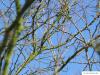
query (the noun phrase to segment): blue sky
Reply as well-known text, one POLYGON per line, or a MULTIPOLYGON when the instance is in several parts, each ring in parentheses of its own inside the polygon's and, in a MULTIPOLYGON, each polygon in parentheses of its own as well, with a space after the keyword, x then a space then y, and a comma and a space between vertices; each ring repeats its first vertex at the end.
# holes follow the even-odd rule
MULTIPOLYGON (((73 7, 71 10, 78 13, 81 17, 84 13, 86 13, 86 16, 82 16, 87 18, 86 19, 88 25, 93 19, 96 14, 95 12, 96 10, 97 9, 91 7, 95 7, 97 2, 96 0, 92 1, 94 0, 80 0, 80 5, 76 5, 76 8, 73 7), (83 5, 83 7, 86 12, 81 11, 79 10, 84 10, 79 6, 82 5, 83 5), (86 8, 85 8, 86 6, 88 7, 86 8), (90 5, 88 6, 86 5, 90 5)), ((21 71, 20 75, 21 75, 29 69, 29 67, 34 71, 33 67, 34 68, 38 69, 38 67, 43 68, 43 67, 47 67, 48 65, 49 64, 44 64, 50 62, 52 59, 53 61, 52 55, 50 51, 46 51, 50 53, 51 54, 44 54, 47 52, 44 52, 40 55, 37 57, 35 58, 38 59, 41 57, 45 57, 45 58, 41 60, 41 59, 38 61, 34 60, 29 63, 26 67, 26 68, 21 71), (40 63, 39 62, 39 61, 43 61, 40 63), (44 62, 46 63, 41 63, 44 62), (47 57, 49 58, 46 58, 47 57)), ((84 63, 83 65, 81 64, 70 63, 63 69, 64 70, 60 72, 60 75, 78 75, 78 74, 80 75, 82 70, 85 65, 84 63)), ((70 57, 73 53, 74 51, 75 53, 75 47, 73 45, 71 46, 67 49, 65 47, 68 45, 72 44, 75 40, 74 38, 72 41, 71 41, 66 45, 60 48, 60 51, 64 50, 65 51, 63 55, 64 59, 65 60, 70 57)), ((61 33, 63 32, 57 32, 59 33, 55 33, 50 39, 51 40, 53 45, 57 45, 59 44, 58 40, 62 40, 63 43, 66 39, 70 38, 69 37, 65 37, 68 35, 61 33), (61 38, 63 39, 60 39, 61 38)), ((76 24, 76 26, 81 30, 84 26, 85 28, 86 23, 82 20, 80 20, 79 16, 78 16, 72 12, 71 13, 72 19, 76 24)), ((77 33, 77 29, 75 27, 71 22, 67 21, 64 24, 65 29, 70 33, 73 34, 77 33)), ((55 10, 51 12, 52 13, 48 16, 53 16, 57 10, 60 10, 56 8, 60 7, 59 6, 59 2, 58 4, 57 0, 51 0, 51 2, 49 8, 51 9, 55 7, 55 10)), ((71 62, 74 61, 80 62, 84 62, 86 61, 85 52, 82 53, 73 59, 71 62)), ((26 58, 28 58, 28 56, 32 51, 32 46, 29 45, 27 46, 23 49, 23 52, 26 58)), ((36 35, 38 39, 42 37, 44 33, 45 29, 46 28, 42 27, 38 30, 37 29, 36 35)), ((90 36, 88 31, 83 31, 82 34, 86 42, 89 42, 90 40, 90 36)), ((93 32, 94 32, 94 30, 98 22, 97 20, 93 25, 89 27, 90 31, 93 32)), ((19 54, 19 53, 17 49, 19 48, 15 48, 15 53, 12 58, 14 62, 15 60, 16 62, 17 54, 19 54)), ((6 8, 0 1, 0 7, 1 11, 5 11, 6 9, 6 8)), ((2 18, 0 18, 0 29, 6 25, 3 22, 2 18)), ((22 54, 19 59, 19 62, 20 64, 24 62, 24 58, 22 54)), ((96 66, 96 64, 93 65, 93 70, 100 70, 99 66, 96 66)), ((5 5, 9 6, 10 2, 9 0, 5 0, 3 1, 5 5)), ((93 50, 91 47, 88 52, 88 53, 91 58, 92 52, 93 54, 93 50)), ((40 21, 45 21, 46 17, 47 19, 47 14, 42 17, 41 17, 40 21)), ((45 75, 52 75, 52 71, 49 72, 44 74, 45 75)), ((11 14, 12 16, 12 20, 10 21, 14 20, 15 16, 15 14, 11 14)), ((0 33, 0 41, 2 40, 2 36, 0 33)), ((24 4, 24 0, 21 0, 22 5, 24 4)), ((95 58, 97 59, 98 57, 95 52, 95 58)), ((60 56, 59 55, 57 50, 57 53, 55 50, 56 55, 60 56)), ((81 38, 81 35, 77 35, 78 38, 81 38)), ((31 18, 29 17, 28 21, 30 21, 31 23, 31 18)), ((53 19, 49 21, 51 22, 56 18, 53 18, 53 19)), ((27 32, 23 32, 22 35, 26 33, 27 32)), ((20 43, 25 43, 25 41, 23 41, 20 43)), ((45 43, 46 46, 49 43, 45 43)), ((47 11, 45 8, 44 12, 47 11)), ((74 44, 77 46, 78 43, 74 44)), ((29 36, 30 40, 31 39, 30 37, 32 36, 29 36)), ((58 25, 57 22, 56 25, 58 25)), ((30 29, 29 31, 31 31, 30 29)), ((24 75, 26 75, 25 73, 24 75)))

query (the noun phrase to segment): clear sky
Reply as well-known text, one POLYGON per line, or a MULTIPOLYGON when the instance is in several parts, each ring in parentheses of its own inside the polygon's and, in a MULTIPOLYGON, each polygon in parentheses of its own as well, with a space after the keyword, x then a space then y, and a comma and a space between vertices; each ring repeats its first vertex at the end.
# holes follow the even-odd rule
MULTIPOLYGON (((79 5, 77 3, 76 7, 72 7, 71 10, 71 14, 70 14, 72 18, 72 19, 76 24, 76 26, 81 30, 84 26, 85 28, 85 26, 87 22, 88 25, 91 22, 96 14, 95 11, 97 10, 93 7, 95 7, 97 2, 96 0, 77 0, 80 2, 79 5), (79 14, 79 15, 84 17, 85 19, 86 17, 86 23, 83 21, 84 20, 80 20, 80 18, 77 14, 79 14), (84 12, 80 10, 85 10, 85 12, 84 12), (78 13, 76 14, 73 13, 76 12, 78 13), (81 7, 82 5, 83 7, 83 8, 81 7), (87 15, 82 15, 85 14, 87 15)), ((76 57, 67 65, 66 66, 63 70, 63 71, 60 72, 60 75, 80 75, 82 70, 85 68, 83 67, 87 65, 86 64, 82 64, 72 63, 70 63, 74 61, 77 62, 86 62, 85 52, 82 52, 81 54, 76 57)), ((46 52, 43 53, 36 58, 37 59, 41 58, 42 57, 46 57, 37 61, 38 60, 34 60, 32 61, 25 67, 27 68, 23 69, 19 75, 27 75, 24 72, 29 69, 33 71, 37 69, 39 68, 37 67, 43 68, 44 66, 44 68, 48 66, 49 64, 46 64, 49 62, 50 63, 51 60, 53 60, 51 52, 50 54, 46 54, 46 52)), ((74 38, 73 40, 68 43, 68 44, 61 48, 60 49, 61 53, 64 49, 65 53, 64 51, 62 58, 63 56, 64 60, 65 60, 70 57, 73 53, 74 52, 76 51, 74 47, 76 44, 76 47, 78 43, 75 44, 66 49, 65 47, 68 45, 71 45, 75 40, 74 38)), ((57 45, 59 44, 58 40, 61 40, 63 42, 67 39, 68 39, 67 35, 62 33, 63 32, 59 32, 55 34, 49 39, 51 40, 53 45, 57 45)), ((62 25, 64 25, 64 29, 70 33, 73 34, 77 33, 78 30, 76 28, 71 22, 67 21, 62 25)), ((20 64, 24 62, 24 59, 28 58, 29 54, 33 51, 30 50, 32 50, 32 46, 29 45, 27 46, 23 49, 23 52, 25 56, 24 58, 22 54, 19 59, 18 58, 20 64)), ((52 11, 51 11, 50 17, 51 16, 55 15, 55 12, 60 9, 57 9, 59 6, 58 0, 51 0, 49 7, 52 10, 54 8, 56 8, 52 11)), ((0 2, 0 12, 5 12, 10 3, 10 0, 3 0, 4 4, 0 2)), ((89 42, 91 38, 89 33, 88 31, 84 31, 83 30, 82 35, 87 43, 88 42, 89 42)), ((36 35, 38 39, 42 37, 44 33, 45 29, 43 26, 43 28, 41 27, 38 31, 37 29, 36 35)), ((97 20, 93 25, 89 27, 90 31, 93 33, 95 29, 98 22, 97 20)), ((14 62, 15 60, 16 62, 17 57, 19 53, 16 47, 15 49, 15 53, 12 58, 14 62)), ((15 16, 14 5, 13 3, 12 9, 12 13, 14 10, 14 14, 11 14, 11 21, 9 23, 10 25, 13 19, 14 21, 15 16)), ((5 26, 4 20, 0 17, 0 29, 5 26)), ((91 57, 93 53, 93 49, 91 48, 89 48, 88 55, 89 53, 89 57, 91 57)), ((95 63, 93 66, 93 70, 100 70, 100 65, 98 66, 97 67, 95 63)), ((47 17, 47 14, 42 17, 41 17, 40 21, 44 21, 47 17)), ((45 75, 52 75, 52 71, 49 72, 44 74, 45 75)), ((2 36, 0 33, 0 41, 2 40, 2 36)), ((95 56, 94 58, 98 59, 98 55, 97 57, 95 52, 95 56)), ((24 4, 24 0, 21 0, 22 5, 24 4)), ((77 35, 78 38, 81 38, 81 35, 77 35)), ((31 22, 31 18, 30 18, 27 20, 31 22)), ((50 20, 51 22, 55 19, 53 18, 54 19, 50 20)), ((48 10, 44 9, 44 12, 48 10)), ((5 15, 3 16, 8 16, 9 14, 5 15)), ((25 41, 24 41, 20 43, 25 43, 25 41)), ((70 0, 70 2, 73 1, 75 0, 70 0)), ((24 34, 25 34, 25 32, 21 33, 24 34)), ((45 45, 48 45, 46 42, 45 45)), ((58 53, 56 52, 55 52, 56 54, 58 53)), ((31 37, 30 35, 29 38, 31 37)), ((56 25, 58 25, 57 23, 56 25)), ((30 29, 29 31, 31 31, 30 29)), ((47 52, 49 52, 48 50, 47 52)), ((30 24, 29 25, 30 27, 30 24)))

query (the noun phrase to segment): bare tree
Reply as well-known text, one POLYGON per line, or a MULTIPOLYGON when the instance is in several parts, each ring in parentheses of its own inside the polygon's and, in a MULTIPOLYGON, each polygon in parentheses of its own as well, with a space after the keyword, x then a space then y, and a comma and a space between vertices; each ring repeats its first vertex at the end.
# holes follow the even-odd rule
POLYGON ((68 73, 68 75, 69 75, 70 71, 75 74, 76 73, 80 75, 81 71, 88 70, 90 71, 95 70, 100 70, 100 40, 100 18, 99 20, 100 14, 100 1, 98 0, 0 0, 0 75, 63 75, 68 73))

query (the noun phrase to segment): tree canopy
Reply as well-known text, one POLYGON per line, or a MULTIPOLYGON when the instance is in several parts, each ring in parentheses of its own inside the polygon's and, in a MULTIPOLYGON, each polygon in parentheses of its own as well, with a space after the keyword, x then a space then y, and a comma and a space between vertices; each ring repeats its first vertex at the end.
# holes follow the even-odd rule
POLYGON ((76 75, 81 74, 82 71, 88 70, 89 71, 100 70, 100 1, 98 0, 0 0, 0 75, 68 75, 76 75))

